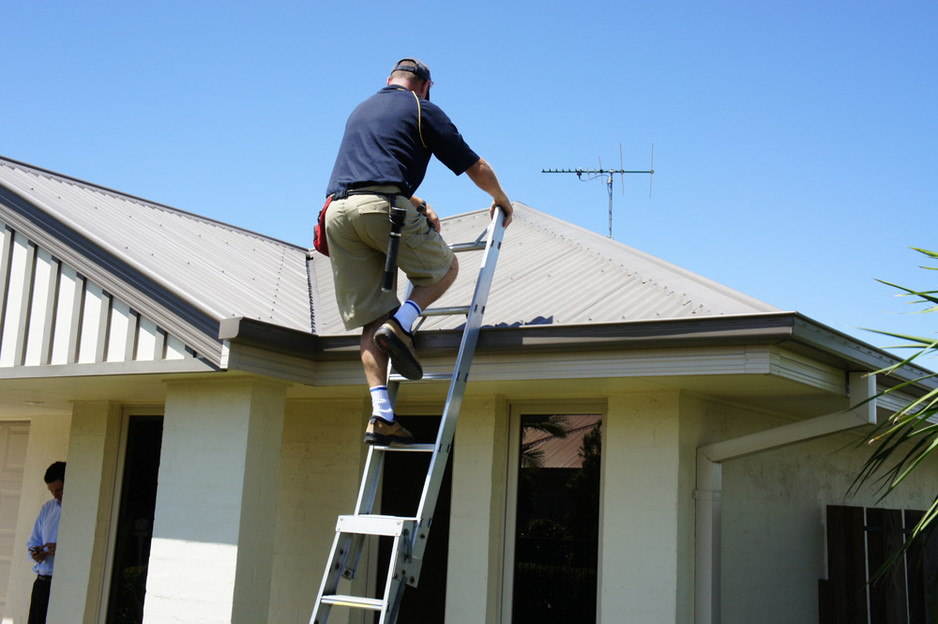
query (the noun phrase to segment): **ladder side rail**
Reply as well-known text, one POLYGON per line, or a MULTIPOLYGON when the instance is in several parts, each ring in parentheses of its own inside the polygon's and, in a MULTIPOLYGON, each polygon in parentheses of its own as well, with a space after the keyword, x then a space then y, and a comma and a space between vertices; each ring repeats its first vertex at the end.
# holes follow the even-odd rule
MULTIPOLYGON (((417 512, 418 527, 415 533, 412 553, 415 560, 421 563, 434 513, 441 483, 452 448, 457 419, 461 406, 475 349, 481 329, 482 320, 504 234, 504 212, 498 210, 489 227, 488 241, 480 268, 472 303, 457 355, 456 366, 446 400, 435 451, 431 457, 428 473, 417 512)), ((418 567, 412 575, 415 580, 411 585, 416 585, 416 579, 420 576, 418 567)))
POLYGON ((310 619, 310 624, 318 624, 327 622, 331 611, 332 605, 323 602, 323 596, 337 593, 342 571, 345 567, 348 554, 348 547, 353 536, 342 534, 337 532, 327 562, 326 572, 323 577, 310 619))
POLYGON ((403 535, 396 537, 392 546, 391 554, 384 593, 385 607, 381 614, 378 624, 395 624, 406 585, 412 563, 409 551, 410 538, 406 531, 403 535))
POLYGON ((372 513, 382 470, 384 461, 384 453, 375 451, 374 447, 369 446, 366 458, 366 463, 364 469, 354 513, 357 515, 372 513))

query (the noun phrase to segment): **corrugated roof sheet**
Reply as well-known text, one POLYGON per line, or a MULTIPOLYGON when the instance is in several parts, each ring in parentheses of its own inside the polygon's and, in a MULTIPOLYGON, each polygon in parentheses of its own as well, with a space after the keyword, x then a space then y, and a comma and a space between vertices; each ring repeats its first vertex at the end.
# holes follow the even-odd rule
MULTIPOLYGON (((202 217, 0 157, 0 184, 161 284, 187 302, 218 320, 230 317, 252 318, 287 328, 327 335, 345 334, 335 303, 329 259, 306 249, 202 217)), ((585 324, 779 311, 769 305, 621 243, 516 202, 514 221, 506 232, 486 313, 486 325, 585 324)), ((481 251, 459 255, 460 276, 437 306, 469 304, 481 260, 481 251)), ((443 236, 451 243, 473 241, 485 232, 489 222, 487 209, 443 219, 443 236)), ((461 326, 463 318, 433 317, 426 321, 424 329, 448 329, 461 326)))
POLYGON ((0 158, 0 184, 132 266, 166 286, 183 299, 217 319, 241 316, 303 331, 310 330, 310 305, 305 249, 222 223, 6 159, 0 158))
MULTIPOLYGON (((506 231, 485 316, 486 325, 585 324, 768 312, 779 309, 679 267, 596 233, 583 229, 522 204, 515 203, 514 220, 506 231)), ((332 277, 328 259, 314 252, 309 273, 316 292, 316 329, 323 334, 345 333, 334 302, 332 277)), ((482 210, 444 219, 441 226, 444 237, 451 244, 475 240, 489 224, 488 210, 482 210)), ((459 254, 460 274, 456 283, 436 305, 464 305, 470 302, 482 255, 459 254)), ((449 329, 463 324, 460 318, 433 317, 427 320, 423 329, 449 329)))

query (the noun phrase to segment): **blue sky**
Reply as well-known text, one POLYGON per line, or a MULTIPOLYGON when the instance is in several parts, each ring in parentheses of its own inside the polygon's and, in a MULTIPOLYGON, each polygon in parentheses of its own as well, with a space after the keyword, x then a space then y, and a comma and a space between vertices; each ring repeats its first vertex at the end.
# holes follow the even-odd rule
MULTIPOLYGON (((311 231, 350 108, 382 86, 396 59, 415 55, 432 67, 434 100, 448 112, 473 148, 492 163, 511 198, 606 236, 609 200, 605 183, 540 172, 555 168, 619 167, 620 143, 625 169, 647 170, 654 143, 654 192, 649 200, 647 175, 614 180, 613 233, 618 240, 784 309, 794 310, 880 347, 895 343, 859 328, 872 328, 926 335, 938 330, 938 315, 918 315, 877 278, 921 288, 934 287, 934 274, 918 268, 923 258, 909 247, 936 248, 938 53, 938 2, 630 2, 382 2, 343 3, 207 1, 119 2, 4 2, 4 84, 0 120, 0 154, 308 247, 311 231)), ((434 161, 419 192, 444 216, 485 207, 487 196, 434 161)))

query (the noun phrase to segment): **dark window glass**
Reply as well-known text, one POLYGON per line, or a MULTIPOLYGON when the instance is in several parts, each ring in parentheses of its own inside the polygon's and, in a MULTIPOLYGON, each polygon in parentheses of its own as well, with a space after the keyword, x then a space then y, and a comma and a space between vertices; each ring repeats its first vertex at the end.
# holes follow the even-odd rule
POLYGON ((601 441, 601 415, 524 415, 521 422, 516 524, 512 622, 516 624, 542 624, 578 622, 594 622, 596 617, 601 441))
POLYGON ((142 621, 149 554, 155 508, 163 422, 162 416, 132 416, 129 422, 121 495, 107 618, 107 624, 138 624, 142 621))

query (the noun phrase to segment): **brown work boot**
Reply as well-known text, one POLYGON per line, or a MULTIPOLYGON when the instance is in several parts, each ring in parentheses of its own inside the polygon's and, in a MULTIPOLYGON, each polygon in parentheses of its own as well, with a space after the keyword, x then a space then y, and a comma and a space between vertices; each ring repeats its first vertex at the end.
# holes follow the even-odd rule
POLYGON ((365 444, 381 446, 388 446, 396 444, 404 445, 413 443, 414 439, 412 434, 397 421, 390 422, 376 416, 372 416, 367 427, 364 439, 365 444))
POLYGON ((417 358, 411 333, 405 330, 395 318, 391 317, 376 330, 374 337, 375 343, 381 350, 389 355, 392 365, 397 372, 408 379, 415 380, 421 379, 423 375, 422 367, 417 358))

